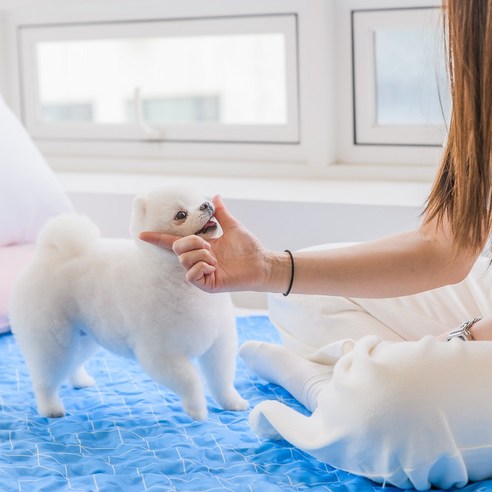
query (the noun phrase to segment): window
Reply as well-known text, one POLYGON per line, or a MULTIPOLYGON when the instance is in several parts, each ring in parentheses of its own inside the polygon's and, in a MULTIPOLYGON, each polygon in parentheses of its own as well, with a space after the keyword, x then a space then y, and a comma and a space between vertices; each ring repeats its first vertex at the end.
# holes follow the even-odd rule
POLYGON ((36 139, 51 138, 109 140, 140 140, 204 142, 281 142, 294 143, 299 141, 298 114, 296 15, 282 15, 173 20, 22 27, 20 31, 24 88, 22 96, 27 127, 36 139))
MULTIPOLYGON (((179 123, 202 122, 218 122, 222 120, 221 103, 221 96, 218 92, 216 95, 196 95, 190 93, 185 96, 148 99, 142 100, 142 109, 145 122, 164 123, 179 123)), ((135 111, 133 100, 129 105, 130 114, 135 111)), ((128 119, 132 119, 130 115, 128 119)))
POLYGON ((440 14, 438 8, 415 8, 411 9, 365 10, 353 12, 354 86, 354 106, 355 110, 354 141, 355 145, 394 145, 441 146, 444 139, 445 124, 449 119, 450 106, 440 14))
POLYGON ((56 9, 17 9, 7 18, 7 42, 0 49, 9 50, 5 79, 12 105, 44 154, 57 169, 82 170, 202 173, 204 169, 216 175, 365 178, 429 179, 440 156, 450 110, 440 11, 435 0, 244 0, 208 2, 189 0, 173 2, 127 0, 122 10, 113 1, 89 2, 78 0, 61 5, 54 0, 42 0, 57 5, 56 9))
POLYGON ((70 101, 63 103, 42 103, 40 108, 41 114, 41 119, 46 122, 88 122, 93 121, 93 105, 91 102, 85 103, 70 101))

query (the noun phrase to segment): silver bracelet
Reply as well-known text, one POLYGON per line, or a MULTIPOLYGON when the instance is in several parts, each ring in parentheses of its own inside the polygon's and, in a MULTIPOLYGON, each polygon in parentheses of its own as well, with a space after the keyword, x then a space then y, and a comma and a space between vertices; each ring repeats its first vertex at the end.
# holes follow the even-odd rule
POLYGON ((473 319, 465 322, 460 325, 457 329, 450 332, 447 337, 447 341, 457 338, 463 341, 474 341, 474 339, 470 332, 471 327, 476 323, 482 319, 481 317, 476 317, 473 319))

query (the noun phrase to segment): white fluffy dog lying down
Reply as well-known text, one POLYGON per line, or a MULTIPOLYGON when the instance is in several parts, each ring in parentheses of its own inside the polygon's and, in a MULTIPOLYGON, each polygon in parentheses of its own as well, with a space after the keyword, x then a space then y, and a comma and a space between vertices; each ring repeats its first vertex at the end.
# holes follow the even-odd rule
POLYGON ((153 380, 168 387, 180 396, 184 409, 193 419, 204 420, 208 414, 200 376, 192 361, 197 358, 212 397, 226 410, 245 410, 247 406, 234 387, 237 344, 234 314, 229 294, 206 294, 187 282, 183 270, 174 254, 138 240, 141 231, 160 231, 184 236, 194 234, 209 237, 216 236, 220 228, 213 218, 214 208, 212 203, 186 189, 163 187, 134 198, 131 225, 132 240, 101 239, 98 228, 86 217, 75 215, 64 215, 50 221, 40 233, 35 257, 20 276, 12 292, 10 309, 12 329, 23 353, 32 381, 39 413, 48 418, 65 416, 65 408, 58 395, 60 386, 67 378, 74 387, 85 387, 95 384, 84 368, 84 362, 101 346, 125 357, 136 358, 142 367, 153 380))

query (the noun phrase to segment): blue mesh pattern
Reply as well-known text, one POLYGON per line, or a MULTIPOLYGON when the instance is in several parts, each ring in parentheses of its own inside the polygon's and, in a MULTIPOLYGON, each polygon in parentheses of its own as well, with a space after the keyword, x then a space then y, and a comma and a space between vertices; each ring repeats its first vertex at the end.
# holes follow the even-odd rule
MULTIPOLYGON (((97 379, 97 386, 80 390, 63 387, 61 392, 67 411, 67 417, 59 419, 40 418, 36 412, 31 383, 14 337, 10 335, 0 336, 0 365, 2 377, 0 383, 0 490, 25 492, 48 491, 201 491, 240 491, 281 492, 311 490, 345 492, 395 491, 393 487, 382 487, 367 480, 335 469, 314 459, 283 441, 260 441, 247 426, 247 412, 220 411, 209 399, 209 417, 205 423, 192 422, 183 412, 178 399, 174 394, 152 382, 136 363, 122 359, 103 351, 88 363, 88 370, 97 379)), ((252 407, 264 399, 278 399, 302 412, 304 408, 278 386, 267 384, 248 372, 239 359, 236 386, 252 407)), ((279 341, 274 329, 266 316, 237 317, 240 342, 250 339, 279 341)), ((467 492, 492 490, 492 480, 460 489, 467 492)))

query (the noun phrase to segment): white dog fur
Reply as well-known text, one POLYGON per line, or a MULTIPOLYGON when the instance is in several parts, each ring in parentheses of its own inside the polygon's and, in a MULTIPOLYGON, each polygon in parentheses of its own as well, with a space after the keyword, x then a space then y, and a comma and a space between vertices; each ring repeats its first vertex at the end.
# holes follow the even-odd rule
POLYGON ((94 384, 94 379, 85 371, 84 362, 101 346, 125 357, 135 358, 152 379, 174 391, 180 396, 184 410, 195 420, 204 420, 208 414, 200 376, 192 360, 197 359, 212 396, 221 407, 228 410, 245 410, 247 406, 234 387, 237 341, 233 308, 229 294, 207 294, 189 284, 176 256, 172 253, 139 240, 138 236, 141 231, 160 231, 184 236, 194 234, 209 237, 216 236, 221 229, 213 219, 214 209, 212 203, 188 189, 162 187, 134 198, 131 225, 132 239, 101 239, 98 228, 86 217, 77 215, 64 215, 50 221, 40 233, 35 257, 20 276, 11 294, 10 312, 12 328, 25 359, 32 380, 39 414, 46 417, 60 417, 65 415, 65 408, 59 397, 59 388, 66 379, 75 387, 85 387, 94 384))

